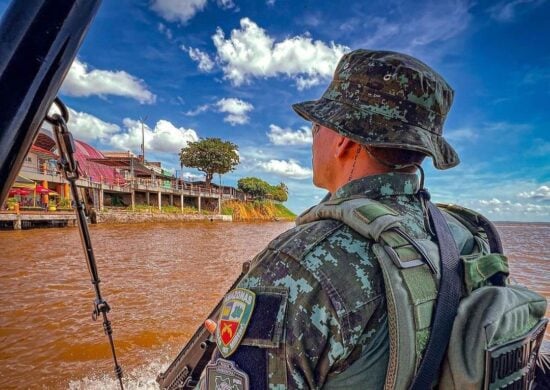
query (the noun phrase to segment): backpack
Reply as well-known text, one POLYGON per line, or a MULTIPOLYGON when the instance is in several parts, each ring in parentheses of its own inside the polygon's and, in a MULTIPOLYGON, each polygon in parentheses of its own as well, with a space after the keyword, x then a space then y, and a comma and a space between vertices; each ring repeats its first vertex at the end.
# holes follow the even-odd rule
MULTIPOLYGON (((463 275, 458 311, 453 323, 447 349, 436 381, 431 385, 446 389, 530 389, 534 380, 535 362, 548 320, 544 318, 547 303, 545 298, 523 286, 512 284, 508 278, 509 272, 507 258, 503 255, 498 234, 490 222, 475 211, 453 205, 439 205, 455 241, 463 239, 458 233, 466 227, 473 237, 471 252, 460 257, 463 275)), ((362 196, 341 199, 329 200, 311 208, 297 219, 297 225, 322 219, 335 219, 341 221, 365 237, 374 242, 372 248, 383 272, 387 304, 390 353, 384 389, 405 389, 411 386, 420 367, 433 325, 433 314, 437 299, 441 268, 439 246, 429 239, 417 239, 412 237, 401 223, 402 217, 393 209, 377 201, 362 196)))

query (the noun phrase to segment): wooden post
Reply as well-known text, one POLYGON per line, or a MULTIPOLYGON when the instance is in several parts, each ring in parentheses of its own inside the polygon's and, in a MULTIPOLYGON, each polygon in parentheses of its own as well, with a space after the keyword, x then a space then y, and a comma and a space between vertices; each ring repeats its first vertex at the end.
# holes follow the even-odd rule
POLYGON ((160 212, 162 209, 162 195, 160 189, 157 194, 158 194, 158 208, 160 212))
POLYGON ((20 230, 22 229, 21 216, 18 214, 16 217, 16 218, 13 223, 14 230, 20 230))
POLYGON ((103 211, 104 209, 104 194, 103 185, 101 182, 99 192, 99 207, 100 211, 103 211))
POLYGON ((199 192, 198 201, 198 210, 200 214, 201 211, 201 196, 199 192))
POLYGON ((184 199, 183 192, 181 192, 180 197, 180 205, 182 213, 184 212, 184 199))

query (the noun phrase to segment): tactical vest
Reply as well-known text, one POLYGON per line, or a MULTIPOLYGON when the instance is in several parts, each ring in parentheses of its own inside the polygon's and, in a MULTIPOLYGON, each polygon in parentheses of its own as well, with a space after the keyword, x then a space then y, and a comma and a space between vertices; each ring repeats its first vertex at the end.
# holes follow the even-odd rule
MULTIPOLYGON (((455 206, 438 205, 440 209, 465 226, 473 235, 475 244, 470 254, 460 257, 465 272, 462 297, 438 383, 441 389, 529 389, 533 380, 534 362, 544 335, 547 319, 543 319, 546 309, 545 298, 519 285, 511 285, 507 280, 509 271, 506 257, 499 253, 491 253, 488 241, 494 240, 480 222, 481 216, 473 211, 455 206)), ((438 245, 428 239, 412 238, 401 223, 403 218, 393 209, 375 200, 362 197, 353 197, 326 201, 310 209, 296 220, 298 225, 322 219, 333 219, 341 221, 374 243, 372 248, 383 272, 387 304, 390 352, 385 384, 386 389, 405 389, 409 387, 418 369, 430 335, 432 316, 437 297, 440 263, 438 245)))

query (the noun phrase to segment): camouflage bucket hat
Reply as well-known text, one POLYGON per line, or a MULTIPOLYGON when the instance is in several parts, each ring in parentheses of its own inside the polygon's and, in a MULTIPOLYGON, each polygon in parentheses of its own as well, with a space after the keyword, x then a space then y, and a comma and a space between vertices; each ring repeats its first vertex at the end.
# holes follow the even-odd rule
POLYGON ((332 82, 319 100, 294 104, 293 109, 306 120, 318 123, 358 142, 367 145, 414 150, 432 156, 435 168, 447 169, 458 165, 460 161, 456 152, 442 136, 443 124, 452 103, 454 92, 444 79, 430 67, 413 57, 399 53, 384 51, 355 50, 343 56, 336 69, 332 82))

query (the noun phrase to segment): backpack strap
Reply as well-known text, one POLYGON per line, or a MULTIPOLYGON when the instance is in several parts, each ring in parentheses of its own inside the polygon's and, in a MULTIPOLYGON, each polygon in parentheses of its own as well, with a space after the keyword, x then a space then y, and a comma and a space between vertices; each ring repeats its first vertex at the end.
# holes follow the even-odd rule
POLYGON ((402 217, 391 208, 377 201, 363 197, 353 197, 344 199, 330 200, 313 207, 296 219, 298 225, 322 219, 335 219, 343 222, 351 228, 373 242, 372 249, 382 269, 386 294, 390 348, 390 354, 385 385, 385 389, 404 389, 411 383, 429 339, 432 313, 436 300, 439 269, 439 255, 437 245, 429 240, 414 239, 409 236, 401 225, 402 217))
POLYGON ((462 269, 460 265, 460 255, 444 216, 435 205, 427 200, 428 212, 438 240, 441 263, 441 276, 431 335, 423 358, 416 376, 410 388, 412 390, 421 390, 430 389, 438 373, 449 342, 454 320, 457 313, 462 291, 462 269))

